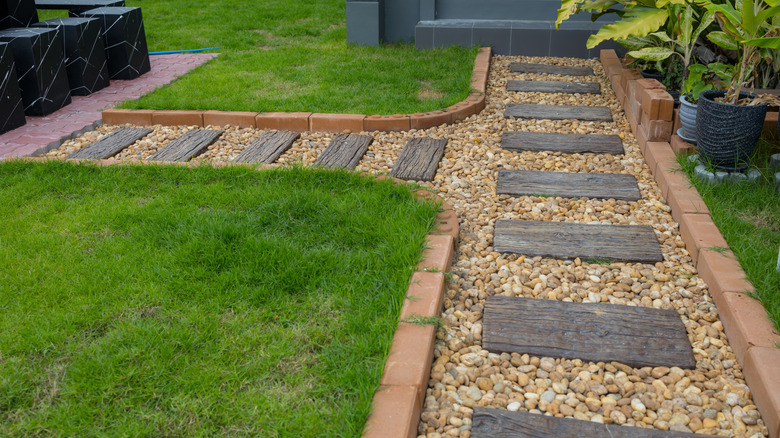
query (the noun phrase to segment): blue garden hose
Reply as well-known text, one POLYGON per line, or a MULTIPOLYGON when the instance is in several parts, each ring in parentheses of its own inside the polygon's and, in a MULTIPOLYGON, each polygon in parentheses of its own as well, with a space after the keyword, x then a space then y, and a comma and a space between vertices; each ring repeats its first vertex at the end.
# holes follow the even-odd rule
POLYGON ((207 48, 187 50, 160 51, 158 52, 150 52, 147 54, 152 55, 176 54, 185 53, 194 53, 201 52, 209 50, 216 50, 221 48, 219 47, 210 47, 212 48, 207 48))

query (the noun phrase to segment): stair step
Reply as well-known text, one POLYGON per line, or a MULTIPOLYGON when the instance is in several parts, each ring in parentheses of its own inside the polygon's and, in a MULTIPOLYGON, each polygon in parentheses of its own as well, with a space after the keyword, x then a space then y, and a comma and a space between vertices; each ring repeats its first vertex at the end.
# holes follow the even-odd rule
POLYGON ((622 141, 618 135, 589 134, 572 134, 542 133, 509 131, 502 134, 501 148, 519 151, 548 151, 566 153, 606 153, 616 155, 624 153, 622 141))
POLYGON ((357 165, 373 140, 371 136, 352 134, 339 134, 334 137, 329 145, 326 149, 317 159, 313 165, 330 168, 345 168, 352 169, 357 165))
POLYGON ((588 421, 550 416, 525 412, 515 412, 499 409, 477 407, 474 411, 472 434, 472 438, 601 438, 605 437, 616 438, 706 438, 711 436, 698 434, 619 425, 615 424, 605 424, 588 421))
POLYGON ((263 133, 257 140, 248 146, 237 156, 232 160, 235 162, 248 162, 271 163, 275 162, 286 150, 290 148, 294 141, 300 137, 299 133, 288 132, 284 131, 271 131, 263 133))
POLYGON ((545 74, 579 76, 594 76, 595 74, 592 68, 588 67, 564 66, 545 64, 524 63, 518 62, 514 62, 510 64, 510 72, 522 73, 545 74))
POLYGON ((581 224, 566 222, 515 220, 500 219, 496 222, 494 234, 494 247, 497 252, 522 254, 533 257, 538 256, 565 259, 579 258, 589 260, 605 260, 629 262, 654 263, 664 260, 655 232, 649 225, 619 225, 581 224))
POLYGON ((556 81, 539 81, 509 80, 506 87, 507 91, 516 92, 532 92, 555 93, 559 93, 601 94, 600 84, 597 82, 578 82, 556 81))
POLYGON ((600 121, 612 122, 613 118, 610 109, 606 107, 573 106, 565 105, 525 104, 508 104, 505 113, 505 118, 510 118, 512 117, 530 119, 567 120, 600 121))
POLYGON ((393 167, 391 172, 391 176, 401 179, 408 180, 420 180, 429 181, 433 180, 447 143, 447 139, 421 138, 412 138, 407 143, 393 167))
POLYGON ((151 161, 175 161, 180 162, 187 161, 202 152, 211 144, 219 138, 223 132, 219 130, 203 129, 197 129, 188 131, 175 139, 147 159, 151 161))
POLYGON ((144 128, 121 128, 71 154, 66 158, 73 159, 106 159, 112 157, 124 149, 152 132, 152 129, 144 128))
POLYGON ((638 200, 642 197, 637 184, 636 179, 633 175, 623 174, 575 173, 540 171, 510 170, 502 169, 499 173, 498 181, 496 190, 497 194, 505 194, 514 196, 531 195, 541 195, 567 197, 569 198, 580 197, 634 201, 638 200))

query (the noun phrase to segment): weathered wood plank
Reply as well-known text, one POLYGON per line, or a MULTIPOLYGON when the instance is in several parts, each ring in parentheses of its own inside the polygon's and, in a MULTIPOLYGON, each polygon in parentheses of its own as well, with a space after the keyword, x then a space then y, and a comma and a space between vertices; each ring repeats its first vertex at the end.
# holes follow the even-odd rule
POLYGON ((505 118, 512 118, 510 117, 533 119, 565 120, 602 121, 613 122, 611 111, 606 107, 597 107, 558 105, 530 104, 508 104, 505 113, 505 118))
POLYGON ((314 164, 317 166, 333 168, 347 168, 352 169, 357 165, 373 140, 373 137, 369 136, 352 134, 339 134, 334 137, 329 145, 326 149, 317 159, 314 164))
POLYGON ((411 138, 402 151, 391 172, 391 176, 401 179, 408 180, 422 180, 429 181, 433 180, 447 143, 447 139, 421 138, 411 138))
POLYGON ((593 69, 589 67, 563 66, 544 64, 523 63, 519 62, 514 62, 510 64, 510 71, 520 73, 545 74, 580 76, 595 76, 593 69))
POLYGON ((166 146, 148 158, 148 160, 155 161, 186 161, 200 153, 216 140, 224 131, 207 129, 197 129, 186 132, 171 142, 166 146))
POLYGON ((693 368, 696 364, 685 327, 678 314, 674 310, 600 303, 572 303, 554 300, 498 296, 488 296, 485 303, 483 321, 483 347, 489 351, 499 353, 504 352, 526 354, 542 357, 577 359, 599 362, 617 361, 633 367, 658 366, 693 368))
POLYGON ((152 129, 144 128, 121 128, 104 137, 69 155, 68 158, 77 159, 106 159, 115 155, 119 152, 152 132, 152 129))
POLYGON ((507 82, 506 90, 513 92, 532 92, 555 93, 570 93, 593 94, 601 94, 600 84, 597 82, 578 82, 556 81, 533 81, 511 80, 507 82))
POLYGON ((574 134, 542 133, 509 131, 502 134, 501 147, 508 150, 529 151, 549 151, 565 153, 606 153, 616 155, 624 153, 622 141, 618 135, 589 134, 574 134))
POLYGON ((570 173, 560 172, 509 170, 501 169, 499 175, 496 190, 497 194, 506 194, 515 196, 528 195, 541 195, 567 197, 581 197, 635 201, 641 199, 641 194, 634 176, 626 174, 570 173))
POLYGON ((663 260, 659 243, 652 227, 645 225, 610 225, 518 220, 507 220, 503 219, 496 222, 494 237, 495 251, 564 259, 579 257, 583 259, 610 260, 629 262, 656 263, 663 260))
POLYGON ((474 411, 472 434, 472 438, 602 438, 606 437, 615 438, 706 438, 708 435, 643 428, 613 424, 605 424, 568 418, 562 418, 524 412, 512 412, 508 410, 477 407, 474 411))
POLYGON ((300 137, 299 133, 280 131, 270 131, 264 133, 232 160, 235 162, 248 162, 271 163, 275 161, 300 137))

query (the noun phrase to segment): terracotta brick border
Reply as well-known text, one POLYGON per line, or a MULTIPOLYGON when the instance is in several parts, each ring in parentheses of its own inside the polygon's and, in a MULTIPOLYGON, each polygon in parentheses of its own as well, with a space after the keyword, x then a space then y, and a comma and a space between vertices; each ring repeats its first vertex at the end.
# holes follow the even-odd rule
POLYGON ((406 131, 410 129, 423 129, 464 120, 472 115, 480 113, 485 107, 484 95, 486 91, 491 55, 491 47, 481 47, 476 57, 471 80, 472 92, 465 100, 440 110, 423 113, 386 115, 369 115, 298 112, 291 113, 277 112, 254 113, 250 112, 208 111, 144 110, 107 109, 102 112, 102 119, 104 124, 121 124, 128 123, 143 126, 149 126, 154 124, 200 126, 217 125, 229 125, 262 129, 290 130, 297 132, 313 131, 340 132, 347 130, 353 132, 368 131, 406 131))
MULTIPOLYGON (((431 324, 407 322, 414 318, 440 317, 446 284, 445 273, 451 267, 459 231, 458 219, 452 205, 442 200, 430 191, 420 190, 414 194, 418 200, 434 199, 442 202, 432 233, 426 236, 426 248, 410 280, 396 330, 380 382, 380 386, 372 399, 372 412, 366 421, 363 438, 415 438, 430 374, 436 334, 435 326, 431 324)), ((99 160, 83 159, 67 159, 63 157, 19 157, 14 159, 39 162, 51 161, 88 162, 102 166, 117 165, 177 165, 191 167, 203 165, 211 165, 216 167, 239 166, 251 167, 261 170, 273 168, 273 165, 254 165, 245 163, 219 162, 208 163, 176 162, 129 162, 112 159, 99 160)), ((396 184, 405 184, 405 181, 382 174, 374 177, 379 181, 391 178, 396 184)))
MULTIPOLYGON (((674 153, 691 151, 693 147, 672 133, 679 127, 679 116, 669 111, 669 102, 671 98, 660 83, 654 80, 641 79, 637 71, 625 69, 614 50, 601 50, 600 60, 621 103, 647 163, 672 210, 672 216, 679 223, 681 235, 702 279, 706 282, 735 355, 742 366, 744 375, 772 438, 780 438, 780 336, 760 303, 747 294, 754 291, 739 263, 731 252, 698 193, 681 174, 674 153)), ((776 127, 777 113, 769 113, 764 129, 776 127)))

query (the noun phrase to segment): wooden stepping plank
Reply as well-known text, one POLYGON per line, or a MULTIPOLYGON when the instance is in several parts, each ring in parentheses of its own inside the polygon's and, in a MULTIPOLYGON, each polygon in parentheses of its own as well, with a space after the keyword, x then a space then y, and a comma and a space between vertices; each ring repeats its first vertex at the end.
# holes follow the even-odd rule
POLYGON ((153 131, 152 129, 142 128, 121 128, 104 137, 69 155, 68 158, 77 159, 106 159, 115 155, 119 152, 147 135, 153 131))
POLYGON ((574 134, 540 133, 511 131, 502 133, 501 147, 508 150, 527 151, 549 151, 565 153, 606 153, 616 155, 624 153, 622 141, 618 135, 589 134, 574 134))
POLYGON ((606 424, 568 418, 562 418, 524 412, 513 412, 508 410, 477 407, 474 411, 472 427, 472 438, 580 438, 584 437, 601 438, 605 437, 616 438, 708 438, 708 435, 644 428, 614 424, 606 424))
POLYGON ((198 129, 186 132, 171 142, 166 146, 148 158, 148 160, 157 161, 186 161, 193 157, 201 152, 211 144, 221 135, 223 131, 207 129, 198 129))
POLYGON ((595 76, 593 69, 589 67, 563 66, 543 64, 524 63, 518 62, 514 62, 510 64, 510 71, 520 73, 547 74, 581 76, 595 76))
POLYGON ((494 237, 495 251, 563 259, 574 258, 631 262, 654 263, 664 261, 659 244, 651 225, 619 225, 581 224, 561 222, 515 220, 501 219, 496 222, 494 237))
POLYGON ((408 180, 420 180, 429 181, 433 180, 447 143, 447 139, 421 138, 412 138, 408 142, 401 153, 391 172, 391 176, 401 179, 408 180))
POLYGON ((508 104, 505 113, 505 118, 518 117, 516 118, 537 119, 562 120, 570 119, 588 121, 604 121, 613 122, 611 111, 606 107, 597 107, 558 105, 530 104, 508 104))
POLYGON ((373 140, 371 136, 348 134, 338 134, 333 139, 327 148, 315 161, 314 165, 331 168, 347 168, 352 169, 357 165, 373 140))
POLYGON ((500 170, 496 190, 497 194, 506 194, 515 196, 530 195, 541 195, 567 197, 581 197, 635 201, 642 198, 635 177, 627 174, 569 173, 561 172, 512 170, 500 170))
POLYGON ((518 92, 532 92, 555 93, 578 93, 601 94, 600 84, 597 82, 577 82, 555 81, 531 81, 511 80, 507 82, 507 91, 518 92))
POLYGON ((535 356, 586 360, 596 362, 617 361, 633 367, 658 366, 693 368, 696 364, 685 326, 676 311, 669 309, 661 309, 600 303, 573 303, 553 300, 499 296, 488 296, 485 303, 483 321, 483 347, 490 352, 529 354, 535 356))
POLYGON ((290 148, 294 141, 300 137, 299 133, 288 132, 284 131, 270 131, 264 133, 256 140, 248 146, 237 156, 232 160, 235 162, 249 162, 272 163, 278 159, 286 150, 290 148))

